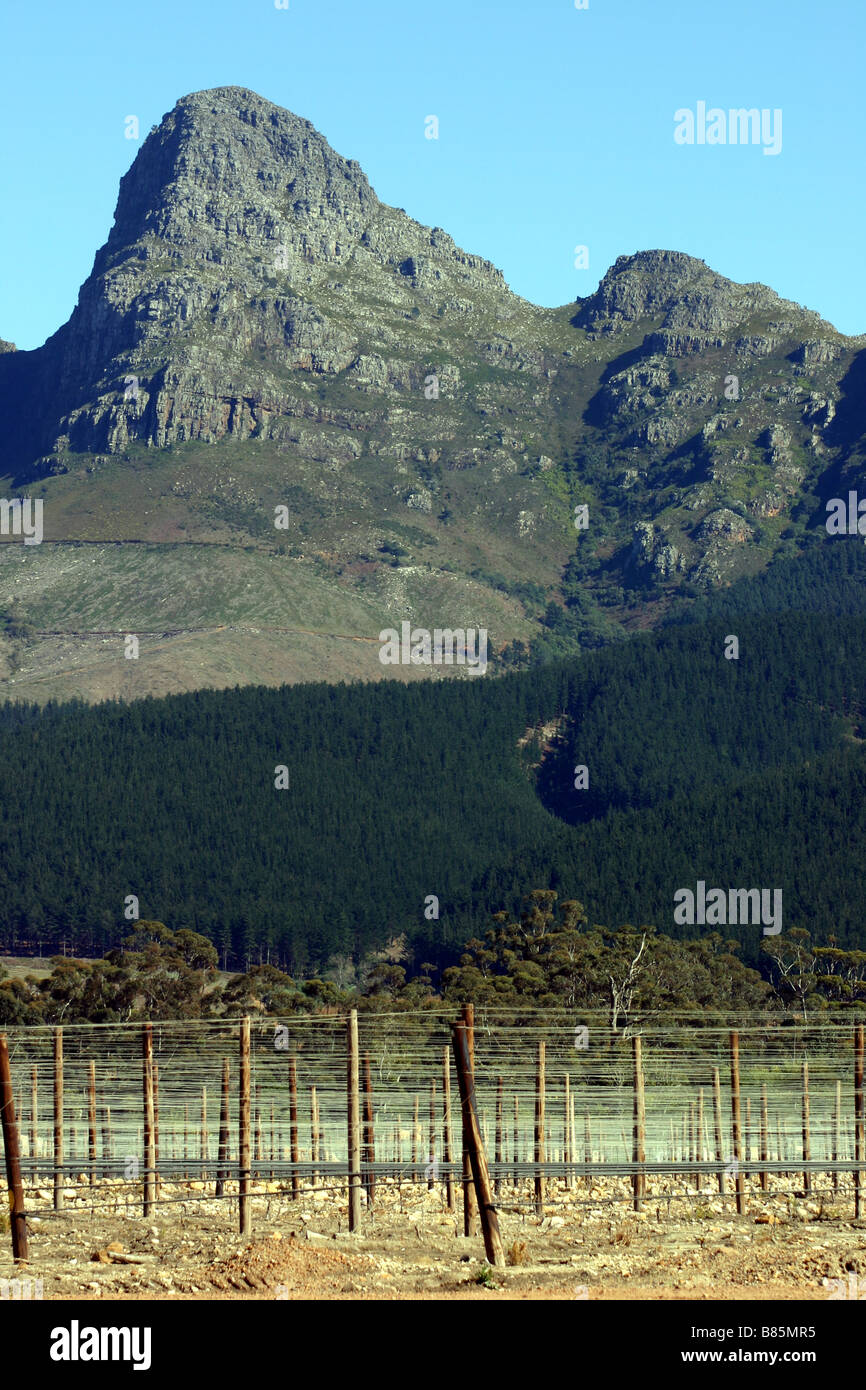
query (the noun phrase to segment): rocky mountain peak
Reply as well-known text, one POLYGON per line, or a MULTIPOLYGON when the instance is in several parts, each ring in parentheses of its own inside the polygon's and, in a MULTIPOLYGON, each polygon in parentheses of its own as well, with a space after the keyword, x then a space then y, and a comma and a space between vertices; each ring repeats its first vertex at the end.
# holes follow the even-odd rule
POLYGON ((219 263, 233 260, 240 249, 268 254, 286 239, 311 238, 305 250, 335 257, 359 239, 380 205, 358 163, 336 154, 311 123, 241 87, 225 87, 194 93, 181 99, 149 135, 121 183, 114 225, 95 269, 99 271, 132 244, 159 238, 161 255, 192 252, 219 263))
POLYGON ((642 320, 652 320, 663 330, 688 333, 722 333, 742 323, 753 315, 774 316, 793 314, 798 320, 808 317, 820 323, 817 315, 808 315, 798 306, 782 300, 772 290, 758 283, 738 284, 714 272, 704 261, 679 252, 667 250, 651 250, 619 257, 607 272, 593 295, 579 301, 574 323, 596 333, 615 334, 642 320))
POLYGON ((401 356, 428 356, 426 340, 448 323, 509 319, 521 304, 490 261, 463 252, 441 228, 428 228, 379 201, 357 162, 338 155, 311 123, 241 87, 224 87, 186 95, 150 132, 121 183, 114 223, 69 321, 22 367, 40 407, 35 431, 29 411, 14 445, 24 457, 41 453, 39 471, 57 471, 67 451, 119 452, 133 437, 155 446, 192 439, 216 440, 226 433, 270 432, 272 422, 292 412, 285 372, 322 377, 343 372, 382 344, 401 356), (396 320, 411 324, 412 348, 384 324, 396 320), (252 405, 234 408, 241 397, 252 405))
POLYGON ((462 252, 441 228, 429 228, 379 201, 357 161, 339 156, 311 123, 245 89, 228 86, 186 95, 150 132, 120 186, 114 226, 95 263, 92 279, 106 274, 129 259, 183 262, 189 269, 209 263, 229 268, 243 277, 268 278, 275 270, 297 290, 299 282, 311 284, 337 267, 385 268, 404 287, 408 279, 416 289, 433 288, 435 280, 508 294, 502 274, 485 259, 462 252))
MULTIPOLYGON (((478 623, 520 641, 549 624, 536 613, 543 600, 566 599, 568 642, 597 646, 644 588, 654 604, 682 585, 713 586, 754 571, 767 554, 797 543, 816 494, 862 474, 862 339, 845 339, 821 319, 759 284, 736 284, 692 256, 664 249, 619 256, 591 296, 558 308, 538 308, 513 294, 493 264, 379 200, 356 161, 338 155, 309 122, 238 86, 186 95, 146 136, 120 187, 114 223, 69 321, 35 352, 0 341, 0 452, 17 486, 40 486, 57 549, 0 547, 6 597, 42 630, 98 635, 134 621, 153 632, 170 619, 177 630, 253 619, 302 634, 355 637, 381 630, 384 612, 425 622, 478 623), (574 505, 588 504, 594 523, 575 551, 574 505), (94 555, 72 555, 68 540, 111 544, 94 555), (130 588, 133 573, 150 595, 146 612, 130 588), (286 535, 277 535, 276 507, 290 510, 286 535), (69 594, 84 579, 74 627, 69 594)), ((179 651, 180 688, 235 671, 234 657, 217 648, 189 667, 179 651)), ((318 679, 318 640, 298 666, 293 655, 281 669, 318 679)), ((263 639, 261 665, 242 659, 247 678, 272 674, 274 642, 263 639)), ((337 657, 340 676, 369 675, 369 665, 337 657)), ((115 662, 103 695, 120 692, 115 662)), ((58 661, 73 660, 63 636, 58 661)))

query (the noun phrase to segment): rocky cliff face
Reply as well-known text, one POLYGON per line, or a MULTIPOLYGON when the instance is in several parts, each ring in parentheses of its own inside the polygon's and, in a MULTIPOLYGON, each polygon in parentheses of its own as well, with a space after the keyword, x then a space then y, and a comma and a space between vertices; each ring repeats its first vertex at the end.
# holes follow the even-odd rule
POLYGON ((846 339, 815 315, 758 284, 733 284, 690 255, 660 249, 619 257, 591 296, 559 309, 540 309, 514 295, 491 262, 461 250, 448 235, 380 202, 358 164, 337 154, 309 123, 241 88, 227 87, 185 96, 149 134, 121 184, 114 223, 68 323, 34 353, 0 341, 0 401, 5 468, 23 486, 62 487, 63 508, 49 509, 48 538, 107 538, 101 499, 110 496, 113 538, 273 540, 273 503, 292 495, 296 531, 286 540, 292 557, 328 567, 331 578, 407 614, 425 604, 435 620, 442 593, 492 593, 501 637, 525 631, 560 588, 565 563, 613 618, 628 620, 629 593, 662 598, 684 584, 713 585, 758 568, 815 510, 815 496, 862 475, 864 339, 846 339), (141 471, 142 458, 173 473, 147 492, 147 514, 103 481, 109 465, 141 471), (576 536, 574 504, 587 503, 591 526, 576 536))
POLYGON ((490 262, 462 252, 442 229, 429 229, 379 202, 357 162, 339 157, 311 124, 241 88, 223 88, 187 96, 151 131, 121 184, 114 225, 83 288, 71 319, 29 363, 43 405, 29 433, 31 445, 45 450, 41 466, 53 472, 69 450, 116 453, 136 438, 158 447, 191 439, 216 440, 225 435, 289 438, 291 416, 305 413, 301 396, 310 379, 345 373, 360 388, 414 389, 423 384, 429 320, 436 317, 512 316, 518 303, 490 262))

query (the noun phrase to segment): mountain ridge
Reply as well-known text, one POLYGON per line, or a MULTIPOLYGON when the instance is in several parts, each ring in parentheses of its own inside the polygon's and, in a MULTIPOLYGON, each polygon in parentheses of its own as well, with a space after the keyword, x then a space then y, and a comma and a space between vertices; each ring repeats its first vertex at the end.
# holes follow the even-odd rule
MULTIPOLYGON (((246 626, 308 628, 311 596, 327 589, 329 612, 320 630, 367 636, 406 617, 428 625, 486 625, 519 664, 522 642, 561 652, 611 641, 662 616, 673 598, 758 572, 774 554, 800 546, 818 522, 821 498, 862 475, 866 422, 856 400, 866 336, 852 338, 761 284, 738 285, 682 251, 646 250, 618 257, 592 294, 554 309, 515 296, 494 264, 379 200, 358 162, 339 156, 309 122, 238 86, 184 96, 149 134, 121 182, 114 222, 68 322, 35 351, 0 343, 0 390, 7 489, 45 499, 45 542, 25 573, 12 545, 0 545, 0 690, 31 678, 74 694, 78 656, 57 646, 57 631, 145 630, 237 627, 237 604, 204 572, 216 545, 235 549, 219 583, 251 592, 246 626), (101 553, 82 592, 71 599, 59 543, 122 541, 148 546, 147 558, 101 553), (292 514, 285 534, 273 529, 279 506, 292 514), (575 532, 577 505, 588 507, 589 529, 575 532), (212 549, 199 564, 189 542, 212 549)), ((212 642, 148 688, 150 692, 266 675, 261 657, 216 662, 212 642)), ((93 695, 138 688, 111 649, 93 695)), ((273 679, 309 679, 310 661, 279 657, 273 679)), ((382 676, 378 663, 342 668, 330 652, 326 674, 382 676)))
MULTIPOLYGON (((57 430, 36 470, 54 471, 65 449, 119 451, 131 437, 156 445, 274 428, 274 381, 247 361, 247 381, 239 380, 237 353, 268 352, 276 365, 329 375, 353 370, 362 384, 366 368, 359 333, 346 330, 347 304, 338 323, 303 293, 318 290, 334 266, 360 268, 368 295, 373 288, 391 308, 440 303, 443 289, 452 291, 444 310, 476 317, 484 308, 507 321, 520 311, 542 317, 549 312, 514 295, 492 262, 462 251, 441 228, 429 228, 379 200, 357 162, 338 155, 311 123, 241 87, 221 87, 187 95, 151 130, 121 181, 113 224, 68 322, 31 354, 43 402, 61 406, 57 430), (213 370, 213 355, 195 339, 195 328, 206 323, 229 369, 213 383, 210 408, 187 378, 213 370), (135 411, 130 411, 127 375, 135 377, 135 411), (80 399, 84 391, 99 390, 98 402, 80 399), (489 294, 493 303, 478 305, 474 294, 489 294), (238 410, 219 408, 227 396, 238 410), (155 262, 163 276, 147 277, 155 262)), ((650 250, 616 258, 593 294, 576 301, 572 323, 591 335, 614 336, 643 318, 660 318, 661 351, 723 345, 719 335, 755 313, 776 311, 840 339, 832 325, 759 284, 739 285, 715 273, 703 261, 673 250, 650 250)), ((418 372, 407 371, 404 384, 424 384, 418 372)))

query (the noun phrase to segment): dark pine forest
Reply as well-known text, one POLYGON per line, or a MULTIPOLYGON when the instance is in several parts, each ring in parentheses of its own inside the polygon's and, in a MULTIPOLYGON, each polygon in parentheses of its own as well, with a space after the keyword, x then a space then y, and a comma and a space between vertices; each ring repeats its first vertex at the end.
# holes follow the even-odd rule
MULTIPOLYGON (((697 936, 704 929, 673 924, 673 894, 703 878, 708 886, 782 888, 785 928, 806 927, 816 941, 866 949, 862 886, 866 824, 866 553, 844 543, 819 545, 711 598, 684 605, 658 630, 574 658, 474 680, 201 692, 123 705, 5 706, 0 712, 0 938, 1 949, 99 954, 129 933, 123 902, 135 894, 141 916, 208 935, 230 969, 267 959, 303 978, 339 952, 360 956, 405 932, 418 960, 444 964, 500 910, 514 911, 528 890, 549 888, 585 904, 591 924, 653 924, 669 936, 697 936), (725 638, 739 640, 739 660, 725 660, 725 638), (588 768, 589 787, 574 789, 576 765, 588 768), (436 895, 440 916, 425 918, 425 901, 436 895), (280 765, 288 768, 288 789, 274 787, 280 765)), ((752 961, 761 943, 759 926, 729 928, 752 961)))

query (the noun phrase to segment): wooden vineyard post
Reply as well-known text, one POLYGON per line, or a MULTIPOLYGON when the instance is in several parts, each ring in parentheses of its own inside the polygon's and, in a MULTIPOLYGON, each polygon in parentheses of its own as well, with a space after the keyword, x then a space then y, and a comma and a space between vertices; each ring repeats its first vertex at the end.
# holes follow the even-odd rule
POLYGON ((154 1058, 153 1067, 153 1090, 154 1122, 153 1126, 154 1146, 155 1187, 156 1195, 159 1196, 160 1190, 159 1167, 160 1144, 159 1125, 159 1069, 158 1064, 154 1058))
POLYGON ((841 1081, 837 1079, 835 1085, 835 1099, 833 1123, 833 1145, 832 1150, 833 1172, 833 1190, 838 1192, 839 1180, 838 1163, 840 1159, 841 1115, 841 1081))
POLYGON ((727 1194, 727 1179, 724 1161, 723 1138, 723 1128, 719 1068, 715 1067, 713 1071, 716 1156, 718 1162, 724 1165, 720 1171, 719 1178, 719 1190, 722 1195, 727 1194))
POLYGON ((7 1037, 5 1033, 0 1033, 0 1129, 2 1129, 8 1190, 13 1259, 17 1263, 27 1262, 29 1256, 29 1247, 20 1164, 19 1138, 11 1076, 7 1037))
POLYGON ((862 1214, 862 1181, 863 1175, 860 1168, 866 1149, 866 1108, 864 1099, 864 1024, 856 1025, 854 1036, 854 1066, 855 1162, 857 1166, 854 1173, 855 1219, 859 1219, 862 1214))
POLYGON ((502 1177, 501 1178, 503 1155, 503 1097, 504 1079, 500 1076, 497 1083, 497 1089, 495 1119, 495 1141, 494 1164, 495 1168, 494 1189, 494 1194, 498 1197, 501 1191, 502 1177))
POLYGON ((473 1060, 469 1048, 469 1031, 465 1021, 453 1025, 452 1030, 465 1137, 468 1149, 473 1181, 477 1196, 477 1207, 480 1217, 487 1260, 492 1267, 505 1266, 505 1257, 491 1185, 487 1159, 482 1142, 476 1107, 473 1060))
MULTIPOLYGON (((761 1090, 761 1129, 760 1154, 762 1165, 766 1165, 768 1158, 768 1103, 766 1083, 762 1083, 761 1090)), ((765 1166, 762 1166, 760 1178, 761 1187, 763 1191, 769 1191, 769 1184, 768 1173, 765 1166)))
POLYGON ((545 1190, 544 1166, 546 1161, 545 1118, 545 1055, 546 1049, 544 1041, 539 1041, 537 1053, 536 1097, 534 1145, 535 1180, 535 1208, 537 1217, 543 1217, 545 1190))
POLYGON ((110 1167, 112 1159, 111 1132, 111 1110, 109 1106, 105 1106, 103 1110, 102 1137, 102 1145, 103 1167, 107 1175, 110 1171, 110 1167))
POLYGON ((411 1149, 412 1180, 417 1181, 419 1174, 418 1166, 420 1150, 420 1139, 419 1098, 416 1094, 413 1101, 413 1115, 411 1149))
POLYGON ((745 1203, 744 1182, 741 1163, 742 1157, 740 1101, 739 1046, 739 1036, 737 1031, 730 1031, 731 1098, 733 1154, 735 1178, 736 1206, 738 1214, 742 1215, 745 1211, 745 1203))
POLYGON ((585 1177, 585 1187, 590 1189, 591 1183, 591 1174, 590 1169, 592 1162, 592 1144, 591 1119, 589 1112, 585 1112, 584 1119, 584 1162, 587 1169, 585 1177))
POLYGON ((646 1181, 642 1166, 645 1162, 645 1108, 644 1079, 642 1063, 642 1040, 640 1036, 633 1036, 633 1046, 634 1092, 633 1101, 633 1155, 635 1166, 633 1178, 633 1209, 637 1212, 641 1210, 646 1188, 646 1181))
MULTIPOLYGON (((804 1165, 809 1163, 811 1154, 810 1141, 810 1106, 808 1062, 804 1060, 802 1066, 802 1152, 804 1165)), ((808 1196, 812 1190, 811 1173, 808 1167, 804 1167, 803 1178, 804 1193, 808 1196)))
POLYGON ((207 1086, 202 1085, 201 1110, 200 1149, 201 1174, 200 1179, 205 1182, 207 1178, 208 1150, 207 1107, 207 1086))
POLYGON ((348 1165, 348 1209, 349 1231, 360 1229, 361 1213, 360 1192, 360 1120, 358 1018, 356 1010, 351 1010, 347 1026, 347 1101, 348 1145, 347 1149, 348 1165))
MULTIPOLYGON (((576 1162, 576 1139, 575 1116, 575 1097, 571 1092, 569 1104, 569 1149, 572 1165, 576 1162)), ((572 1170, 569 1180, 569 1187, 573 1189, 577 1186, 576 1174, 572 1170)))
POLYGON ((251 1056, 250 1018, 246 1017, 240 1021, 239 1038, 239 1141, 238 1145, 239 1163, 239 1231, 242 1236, 250 1235, 251 1226, 251 1200, 249 1191, 251 1171, 251 1056))
POLYGON ((227 1057, 223 1059, 221 1093, 221 1107, 218 1146, 217 1177, 215 1188, 215 1197, 219 1198, 223 1196, 225 1182, 228 1176, 227 1168, 228 1158, 230 1096, 230 1063, 227 1057))
POLYGON ((263 1159, 262 1120, 261 1086, 257 1084, 255 1088, 254 1127, 254 1157, 257 1168, 257 1176, 261 1176, 260 1169, 263 1159))
POLYGON ((435 1189, 436 1155, 436 1079, 431 1077, 430 1089, 429 1125, 428 1134, 429 1143, 428 1154, 427 1181, 428 1191, 435 1189))
POLYGON ((297 1093, 297 1066, 296 1059, 294 1055, 290 1060, 289 1076, 290 1090, 290 1146, 292 1170, 292 1200, 298 1200, 300 1196, 300 1174, 297 1093))
POLYGON ((143 1130, 144 1152, 143 1211, 145 1217, 149 1216, 154 1200, 155 1155, 154 1136, 153 1052, 152 1024, 146 1023, 143 1028, 143 1130))
MULTIPOLYGON (((475 1188, 472 1179, 471 1157, 469 1151, 468 1119, 461 1100, 462 1134, 462 1173, 463 1195, 464 1238, 468 1238, 478 1233, 478 1207, 475 1188)), ((472 1072, 474 1088, 474 1004, 468 1003, 463 1005, 462 1016, 470 1067, 472 1072)))
POLYGON ((446 1199, 448 1212, 453 1212, 455 1208, 455 1197, 453 1175, 452 1171, 453 1149, 451 1119, 451 1097, 450 1048, 446 1046, 443 1052, 443 1159, 446 1175, 446 1199))
POLYGON ((54 1028, 54 1064, 53 1087, 54 1115, 53 1138, 53 1204, 55 1210, 62 1210, 64 1202, 63 1191, 63 1072, 63 1028, 54 1028))
POLYGON ((314 1187, 318 1186, 319 1176, 317 1166, 319 1162, 319 1117, 317 1087, 311 1086, 310 1091, 311 1125, 311 1163, 312 1167, 311 1184, 314 1187))
POLYGON ((368 1209, 375 1204, 375 1178, 372 1166, 375 1160, 375 1152, 373 1108, 373 1094, 369 1053, 365 1053, 364 1060, 363 1134, 362 1156, 364 1177, 363 1184, 366 1193, 368 1209))
POLYGON ((91 1186, 95 1185, 96 1175, 96 1096, 95 1063, 92 1059, 89 1064, 88 1093, 88 1134, 89 1180, 91 1186))
POLYGON ((31 1102, 30 1125, 30 1155, 33 1166, 33 1179, 34 1185, 38 1185, 38 1077, 37 1068, 34 1064, 31 1070, 31 1102))
POLYGON ((569 1075, 566 1071, 564 1078, 564 1108, 563 1131, 563 1148, 562 1152, 564 1177, 566 1186, 570 1188, 572 1184, 571 1164, 572 1160, 571 1147, 571 1103, 569 1075))
POLYGON ((703 1176, 700 1172, 700 1165, 702 1164, 704 1155, 704 1091, 702 1087, 698 1089, 697 1118, 697 1144, 698 1184, 701 1185, 703 1176))

